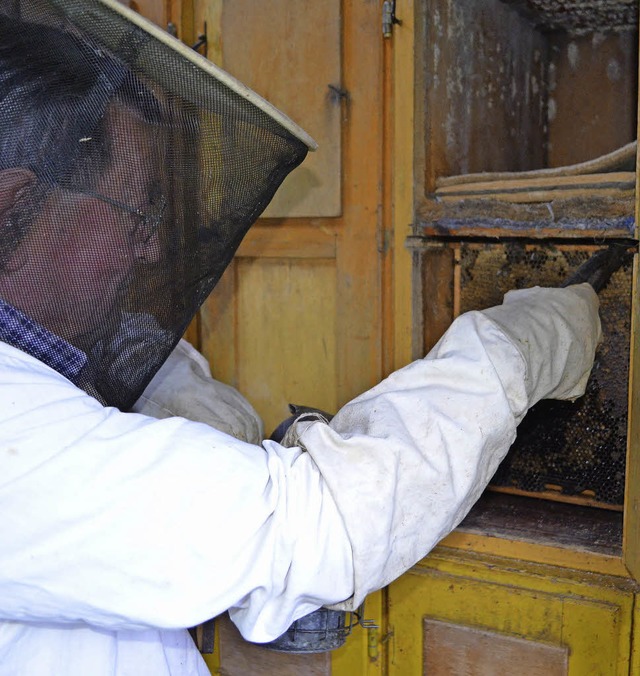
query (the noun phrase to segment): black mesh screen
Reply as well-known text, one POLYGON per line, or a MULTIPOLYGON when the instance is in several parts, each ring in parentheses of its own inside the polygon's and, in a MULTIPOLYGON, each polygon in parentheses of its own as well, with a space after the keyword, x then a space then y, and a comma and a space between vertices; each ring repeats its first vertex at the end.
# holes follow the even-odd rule
MULTIPOLYGON (((105 403, 128 409, 173 348, 230 261, 246 231, 260 215, 287 174, 304 159, 309 147, 273 116, 184 55, 133 22, 107 3, 87 0, 0 0, 0 299, 38 329, 62 339, 80 354, 81 368, 64 374, 105 403)), ((6 324, 0 339, 32 352, 23 329, 8 331, 6 324)))
MULTIPOLYGON (((625 479, 628 374, 631 294, 631 270, 630 266, 618 270, 600 293, 603 342, 599 349, 585 396, 573 403, 547 400, 533 407, 519 426, 517 439, 492 480, 492 485, 528 492, 582 499, 612 506, 622 505, 625 479)), ((460 311, 485 308, 502 302, 502 297, 509 289, 536 286, 559 286, 569 274, 590 257, 598 247, 563 246, 512 243, 508 244, 463 244, 460 250, 460 311)))

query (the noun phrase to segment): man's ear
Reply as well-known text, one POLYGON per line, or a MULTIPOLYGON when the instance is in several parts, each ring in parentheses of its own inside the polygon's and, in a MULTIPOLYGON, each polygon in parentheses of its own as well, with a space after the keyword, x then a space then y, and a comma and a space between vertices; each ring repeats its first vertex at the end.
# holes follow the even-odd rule
POLYGON ((35 174, 28 169, 20 168, 12 168, 0 171, 0 222, 4 219, 15 203, 21 191, 37 180, 35 174))

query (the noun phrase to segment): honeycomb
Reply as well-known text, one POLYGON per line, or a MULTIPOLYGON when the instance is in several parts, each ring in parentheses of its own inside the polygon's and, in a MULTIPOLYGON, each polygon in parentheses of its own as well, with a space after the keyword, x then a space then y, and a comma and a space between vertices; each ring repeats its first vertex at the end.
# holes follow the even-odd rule
POLYGON ((502 0, 510 5, 543 30, 562 30, 572 35, 578 35, 594 32, 602 31, 604 26, 608 32, 616 32, 630 30, 637 30, 638 22, 638 0, 502 0))
MULTIPOLYGON (((575 402, 543 401, 531 409, 518 428, 517 439, 492 480, 494 486, 532 493, 553 492, 563 496, 584 497, 606 506, 618 506, 623 504, 625 476, 628 374, 631 302, 631 265, 615 273, 608 284, 600 293, 603 341, 598 351, 585 396, 575 402)), ((460 275, 459 279, 460 311, 485 308, 502 302, 502 297, 509 289, 536 286, 559 286, 569 273, 590 257, 597 247, 561 246, 522 243, 482 244, 461 244, 459 255, 460 275)))

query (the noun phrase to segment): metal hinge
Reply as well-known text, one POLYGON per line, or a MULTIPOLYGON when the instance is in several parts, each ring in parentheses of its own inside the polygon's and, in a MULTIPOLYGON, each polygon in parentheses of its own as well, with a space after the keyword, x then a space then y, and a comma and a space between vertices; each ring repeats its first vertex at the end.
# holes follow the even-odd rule
POLYGON ((396 16, 396 0, 384 0, 382 7, 382 33, 384 38, 390 38, 392 35, 394 25, 401 25, 402 22, 396 16))
MULTIPOLYGON (((208 45, 207 36, 207 25, 205 21, 203 30, 204 31, 198 34, 196 43, 190 46, 191 48, 205 56, 207 55, 207 49, 208 45)), ((174 37, 178 37, 178 30, 176 24, 173 22, 169 22, 166 28, 167 32, 174 37)))

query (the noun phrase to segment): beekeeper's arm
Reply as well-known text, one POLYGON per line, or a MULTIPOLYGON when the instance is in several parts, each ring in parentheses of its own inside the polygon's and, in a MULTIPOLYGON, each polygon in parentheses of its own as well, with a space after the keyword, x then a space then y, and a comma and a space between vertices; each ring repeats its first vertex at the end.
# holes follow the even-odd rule
POLYGON ((596 295, 584 285, 569 290, 537 290, 510 295, 504 307, 459 318, 430 355, 398 372, 341 410, 330 425, 314 424, 299 433, 306 452, 267 441, 260 447, 239 441, 208 426, 178 418, 159 420, 106 408, 51 369, 20 351, 0 343, 0 512, 0 618, 25 622, 86 623, 104 628, 190 627, 228 608, 245 637, 262 642, 276 637, 294 620, 317 607, 344 601, 356 606, 366 593, 383 585, 412 565, 459 521, 486 484, 514 437, 515 427, 529 405, 546 396, 572 398, 582 393, 599 335, 596 295))
POLYGON ((514 440, 518 424, 532 405, 543 398, 572 399, 583 395, 601 334, 596 293, 587 283, 565 289, 533 289, 507 293, 503 305, 481 312, 472 312, 459 317, 427 357, 408 366, 345 406, 329 423, 300 424, 299 442, 315 460, 344 520, 353 551, 355 579, 354 595, 343 607, 356 608, 368 592, 383 587, 414 564, 459 523, 483 491, 514 440))

